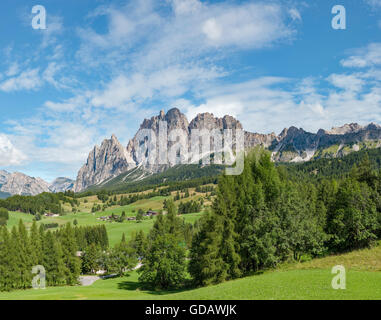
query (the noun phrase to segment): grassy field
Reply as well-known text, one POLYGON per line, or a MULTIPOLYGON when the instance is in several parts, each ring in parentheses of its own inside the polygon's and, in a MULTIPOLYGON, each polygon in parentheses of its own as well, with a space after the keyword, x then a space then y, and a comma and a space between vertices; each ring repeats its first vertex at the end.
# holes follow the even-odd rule
POLYGON ((96 281, 93 285, 86 287, 77 286, 73 287, 54 287, 41 290, 20 290, 8 293, 0 293, 0 299, 36 299, 41 300, 56 299, 60 300, 105 299, 162 299, 195 300, 211 299, 222 300, 237 299, 241 300, 250 299, 274 299, 279 300, 290 299, 294 300, 313 299, 335 300, 350 299, 381 299, 381 247, 358 251, 347 254, 328 257, 304 263, 288 265, 276 270, 270 271, 240 279, 227 282, 215 286, 193 289, 185 289, 173 291, 154 291, 144 290, 138 280, 138 275, 136 271, 131 272, 128 276, 121 278, 116 278, 96 281), (347 268, 346 290, 334 290, 331 286, 332 277, 331 268, 339 263, 347 268))
POLYGON ((57 287, 40 290, 32 289, 7 293, 0 293, 0 300, 5 299, 67 300, 96 299, 160 299, 193 300, 213 299, 220 300, 239 299, 237 300, 254 299, 276 300, 293 299, 299 300, 306 299, 325 299, 329 300, 352 299, 381 299, 381 273, 377 272, 350 270, 347 274, 347 290, 334 290, 331 286, 332 275, 329 268, 328 269, 275 271, 227 282, 214 286, 189 290, 167 291, 144 291, 138 281, 138 276, 136 272, 132 272, 128 277, 102 280, 96 281, 93 285, 86 287, 57 287))
MULTIPOLYGON (((70 214, 58 217, 45 217, 37 223, 39 224, 44 223, 51 223, 55 222, 62 225, 68 222, 73 222, 75 218, 80 226, 105 224, 108 235, 110 245, 113 246, 121 240, 123 232, 125 234, 127 239, 129 239, 134 231, 138 231, 142 230, 147 233, 153 225, 154 219, 147 218, 138 224, 136 221, 113 222, 97 220, 98 217, 111 214, 112 213, 107 211, 105 212, 100 212, 92 214, 90 213, 82 213, 70 214)), ((16 226, 21 218, 28 228, 31 226, 33 219, 33 215, 16 212, 11 212, 7 227, 12 228, 15 224, 16 226)), ((182 215, 186 222, 194 223, 203 213, 195 213, 191 214, 186 214, 182 215)), ((130 206, 120 207, 120 211, 124 208, 131 211, 130 206)), ((117 213, 114 209, 112 212, 117 213)))
MULTIPOLYGON (((97 218, 104 216, 109 216, 112 214, 121 215, 124 210, 127 217, 136 215, 140 208, 144 211, 153 210, 157 211, 162 209, 164 200, 170 197, 158 196, 137 201, 129 205, 123 206, 114 206, 100 212, 91 213, 91 209, 94 204, 102 204, 95 195, 80 199, 80 207, 81 212, 75 213, 70 213, 57 217, 47 217, 43 216, 41 220, 36 223, 38 224, 58 223, 58 225, 63 225, 69 222, 73 223, 74 219, 78 221, 78 226, 94 225, 105 224, 111 247, 121 240, 123 232, 128 240, 132 233, 141 230, 148 232, 153 225, 154 220, 146 217, 142 222, 138 223, 135 221, 124 221, 123 223, 97 220, 97 218)), ((20 218, 29 229, 32 224, 33 220, 33 215, 19 212, 10 212, 10 216, 7 225, 9 229, 18 225, 20 218)), ((184 214, 183 216, 186 222, 195 222, 203 213, 194 213, 192 214, 184 214)), ((195 200, 200 198, 202 194, 194 192, 194 189, 189 189, 192 196, 183 201, 195 200)), ((117 195, 118 201, 122 195, 117 195)), ((149 190, 141 193, 147 193, 149 190)), ((177 204, 181 201, 176 201, 177 204)))

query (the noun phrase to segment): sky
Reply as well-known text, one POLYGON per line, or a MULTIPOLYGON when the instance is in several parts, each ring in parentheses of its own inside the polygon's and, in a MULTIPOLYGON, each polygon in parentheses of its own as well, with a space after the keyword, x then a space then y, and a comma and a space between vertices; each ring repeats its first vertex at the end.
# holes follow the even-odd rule
POLYGON ((191 120, 198 112, 210 112, 217 116, 231 115, 237 117, 247 131, 279 134, 284 127, 295 126, 312 132, 354 122, 364 125, 373 122, 381 124, 381 0, 269 0, 265 1, 137 0, 130 1, 76 0, 2 0, 0 6, 0 169, 21 172, 50 181, 59 176, 74 178, 94 145, 115 134, 124 146, 134 135, 143 119, 157 115, 159 111, 177 107, 191 120), (331 13, 336 4, 345 7, 345 30, 342 19, 335 19, 343 29, 334 29, 332 21, 339 12, 331 13), (44 6, 46 13, 46 28, 41 28, 43 19, 36 19, 43 11, 31 11, 35 5, 44 6))

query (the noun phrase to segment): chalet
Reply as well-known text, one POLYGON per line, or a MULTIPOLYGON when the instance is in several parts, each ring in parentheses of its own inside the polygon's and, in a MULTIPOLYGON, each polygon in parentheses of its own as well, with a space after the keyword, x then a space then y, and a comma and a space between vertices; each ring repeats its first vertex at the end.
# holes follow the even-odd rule
POLYGON ((146 212, 145 216, 155 216, 159 215, 159 213, 154 211, 149 210, 149 211, 146 212))

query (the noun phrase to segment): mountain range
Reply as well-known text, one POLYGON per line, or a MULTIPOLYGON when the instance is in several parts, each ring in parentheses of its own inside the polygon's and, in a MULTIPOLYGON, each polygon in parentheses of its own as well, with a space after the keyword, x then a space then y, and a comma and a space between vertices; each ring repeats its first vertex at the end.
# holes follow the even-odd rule
POLYGON ((19 172, 10 173, 4 170, 0 170, 0 198, 6 197, 10 195, 35 195, 39 194, 43 192, 63 192, 72 189, 74 185, 74 181, 68 178, 61 177, 56 179, 50 184, 42 179, 40 178, 35 178, 19 172))
MULTIPOLYGON (((124 147, 114 134, 110 139, 105 139, 100 146, 95 146, 89 154, 86 162, 80 169, 75 181, 67 178, 57 178, 53 183, 49 184, 41 179, 29 177, 21 173, 9 173, 5 171, 0 171, 0 193, 13 194, 29 194, 33 195, 43 192, 58 192, 70 190, 80 192, 92 186, 102 185, 123 174, 123 180, 130 176, 129 181, 139 181, 153 174, 165 171, 175 164, 158 164, 151 161, 148 154, 139 152, 142 143, 138 132, 124 147)), ((355 123, 351 123, 329 130, 320 129, 317 133, 311 133, 299 128, 294 127, 286 128, 278 135, 274 133, 266 134, 254 133, 244 130, 244 146, 246 150, 259 145, 271 151, 273 160, 280 162, 299 162, 322 158, 333 158, 340 157, 359 150, 381 147, 381 126, 373 123, 363 126, 355 123)), ((237 130, 243 130, 242 124, 232 116, 216 117, 211 113, 205 113, 199 114, 189 122, 185 115, 178 108, 172 108, 166 114, 163 110, 158 115, 143 121, 139 129, 150 129, 158 136, 161 124, 166 122, 166 133, 177 129, 178 142, 185 144, 191 142, 191 131, 195 129, 220 130, 231 129, 234 141, 237 130)), ((158 139, 156 148, 165 147, 170 148, 177 142, 166 139, 158 139)))

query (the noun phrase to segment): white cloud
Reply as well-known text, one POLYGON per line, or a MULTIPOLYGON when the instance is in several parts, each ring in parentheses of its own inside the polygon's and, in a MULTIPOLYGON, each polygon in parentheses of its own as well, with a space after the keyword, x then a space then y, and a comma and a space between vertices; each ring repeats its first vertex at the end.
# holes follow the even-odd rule
POLYGON ((78 33, 82 41, 81 46, 77 53, 77 57, 87 66, 100 67, 107 65, 120 72, 124 68, 127 73, 156 70, 180 63, 188 63, 194 61, 205 62, 205 54, 213 53, 214 59, 218 59, 225 54, 218 49, 221 47, 228 47, 233 50, 252 49, 260 49, 274 44, 292 39, 296 32, 295 27, 291 21, 299 19, 300 13, 295 9, 275 3, 271 4, 255 3, 232 4, 226 1, 212 4, 195 0, 168 0, 160 5, 156 1, 148 0, 141 0, 117 9, 113 6, 103 6, 89 15, 93 20, 100 16, 106 16, 109 20, 107 33, 100 33, 89 27, 79 28, 78 33), (171 9, 174 14, 168 15, 168 10, 162 10, 167 3, 171 6, 164 9, 171 9))
POLYGON ((0 134, 0 166, 8 166, 19 165, 24 161, 26 160, 26 156, 19 150, 14 146, 8 137, 4 134, 0 134))
POLYGON ((203 9, 203 7, 202 3, 198 0, 172 0, 172 3, 173 9, 176 15, 180 15, 193 14, 203 9))
POLYGON ((42 79, 53 86, 58 89, 67 88, 67 85, 64 84, 65 80, 64 78, 60 77, 59 81, 58 78, 58 74, 65 67, 61 64, 56 63, 58 62, 50 62, 42 74, 42 79))
MULTIPOLYGON (((247 48, 263 48, 277 41, 288 38, 294 34, 294 30, 285 24, 285 15, 281 6, 273 4, 268 5, 260 4, 247 4, 239 6, 225 7, 217 8, 211 18, 207 19, 203 25, 203 31, 212 45, 223 46, 233 46, 247 48)), ((290 12, 292 19, 295 19, 296 10, 290 12)))
POLYGON ((18 74, 20 70, 19 64, 17 62, 13 62, 9 67, 5 74, 6 74, 6 76, 10 77, 14 76, 18 74))
POLYGON ((25 90, 32 90, 37 88, 41 86, 42 84, 39 73, 39 69, 37 68, 35 69, 29 69, 20 73, 17 77, 12 77, 0 83, 0 90, 7 92, 25 90))
POLYGON ((222 75, 216 70, 209 70, 194 66, 188 68, 185 66, 174 66, 164 69, 160 69, 147 75, 141 73, 137 73, 130 76, 120 75, 107 84, 103 90, 96 92, 91 100, 91 104, 97 107, 101 107, 121 109, 128 111, 133 111, 136 107, 136 105, 150 99, 161 97, 168 98, 172 98, 180 96, 190 90, 194 86, 199 86, 206 81, 214 79, 222 75))
POLYGON ((58 112, 70 112, 88 105, 88 100, 85 96, 79 95, 68 99, 63 102, 59 102, 47 101, 44 104, 45 107, 53 111, 58 112))
POLYGON ((57 37, 61 34, 63 33, 64 29, 63 22, 63 18, 59 16, 52 15, 48 13, 47 16, 47 28, 44 30, 40 30, 40 34, 41 33, 43 38, 42 41, 42 45, 41 43, 42 48, 45 48, 52 45, 55 45, 57 41, 57 37))
POLYGON ((357 122, 363 125, 373 121, 381 123, 381 84, 372 73, 364 73, 360 74, 333 74, 325 79, 315 79, 309 78, 300 80, 268 77, 231 85, 222 85, 207 89, 199 95, 206 101, 198 105, 193 105, 190 101, 182 100, 176 101, 176 104, 184 108, 188 117, 192 118, 199 112, 211 112, 216 116, 220 117, 226 114, 232 115, 241 121, 246 130, 264 133, 271 131, 278 133, 285 127, 294 126, 301 127, 308 131, 315 132, 321 128, 327 129, 333 126, 343 125, 344 123, 357 122), (327 82, 335 86, 327 92, 320 92, 320 87, 326 87, 327 82))
POLYGON ((365 81, 359 77, 353 74, 349 75, 341 74, 333 74, 328 77, 328 81, 329 81, 335 86, 338 88, 344 89, 350 91, 356 92, 361 90, 365 84, 365 81))
POLYGON ((297 21, 301 21, 302 19, 300 12, 297 9, 293 8, 289 10, 289 13, 292 19, 292 20, 297 21))
POLYGON ((370 43, 367 47, 356 50, 356 54, 352 55, 345 59, 341 60, 341 64, 345 67, 360 68, 369 67, 381 64, 381 43, 370 43))

